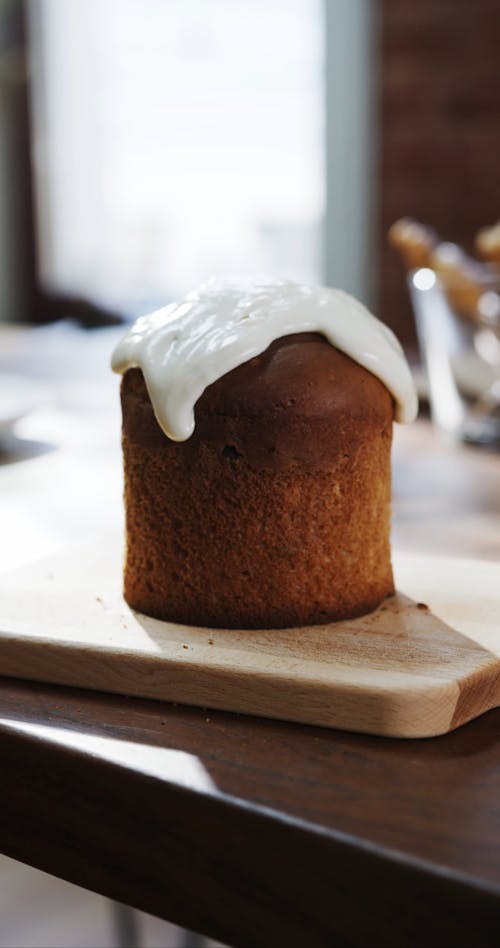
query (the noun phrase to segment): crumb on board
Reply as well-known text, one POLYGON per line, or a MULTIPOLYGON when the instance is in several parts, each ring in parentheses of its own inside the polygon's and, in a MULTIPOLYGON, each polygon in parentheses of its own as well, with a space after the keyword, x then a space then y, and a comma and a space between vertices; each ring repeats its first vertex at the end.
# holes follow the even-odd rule
POLYGON ((96 602, 101 603, 103 602, 102 597, 98 596, 95 597, 96 602))
POLYGON ((214 644, 214 640, 210 638, 209 640, 208 638, 208 643, 209 645, 213 645, 214 644))
POLYGON ((188 649, 188 645, 185 644, 181 647, 183 647, 183 649, 188 649))
POLYGON ((417 608, 422 611, 428 612, 430 611, 429 607, 426 603, 422 602, 418 602, 417 604, 417 608))

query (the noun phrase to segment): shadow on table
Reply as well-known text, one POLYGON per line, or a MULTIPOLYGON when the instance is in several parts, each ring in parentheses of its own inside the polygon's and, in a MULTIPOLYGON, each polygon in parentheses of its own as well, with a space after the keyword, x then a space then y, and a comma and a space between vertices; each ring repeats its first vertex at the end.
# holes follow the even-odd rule
POLYGON ((432 839, 434 857, 442 862, 477 872, 488 879, 496 876, 497 860, 491 838, 491 822, 500 794, 500 708, 492 711, 450 733, 434 738, 405 740, 370 736, 231 713, 26 682, 2 678, 0 692, 0 716, 3 730, 10 720, 15 730, 52 740, 73 750, 97 751, 104 759, 190 788, 193 792, 243 799, 246 805, 264 806, 315 825, 332 828, 390 848, 400 846, 402 837, 409 853, 426 858, 428 839, 432 839), (474 847, 464 843, 473 830, 474 847), (463 834, 457 834, 457 825, 464 828, 463 834))

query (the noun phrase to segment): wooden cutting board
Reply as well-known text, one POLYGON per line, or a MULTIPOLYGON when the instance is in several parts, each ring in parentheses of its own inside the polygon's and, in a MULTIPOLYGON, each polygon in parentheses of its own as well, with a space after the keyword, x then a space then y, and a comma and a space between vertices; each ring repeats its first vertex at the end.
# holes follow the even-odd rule
POLYGON ((324 626, 274 631, 232 631, 203 629, 161 622, 132 612, 121 598, 121 542, 106 537, 99 542, 28 566, 0 578, 0 673, 9 676, 170 701, 395 737, 426 737, 444 733, 500 704, 500 568, 496 563, 400 554, 394 555, 397 586, 402 591, 369 616, 324 626))

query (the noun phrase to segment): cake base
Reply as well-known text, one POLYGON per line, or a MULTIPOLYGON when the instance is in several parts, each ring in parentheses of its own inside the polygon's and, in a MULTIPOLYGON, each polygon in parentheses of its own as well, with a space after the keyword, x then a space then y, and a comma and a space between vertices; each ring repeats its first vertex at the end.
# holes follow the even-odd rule
POLYGON ((0 675, 169 701, 393 737, 427 737, 445 733, 500 704, 500 594, 497 564, 405 554, 394 555, 397 586, 404 592, 384 601, 375 612, 357 619, 320 626, 268 631, 211 630, 162 622, 131 611, 121 597, 121 539, 108 537, 85 548, 78 548, 0 577, 0 675))

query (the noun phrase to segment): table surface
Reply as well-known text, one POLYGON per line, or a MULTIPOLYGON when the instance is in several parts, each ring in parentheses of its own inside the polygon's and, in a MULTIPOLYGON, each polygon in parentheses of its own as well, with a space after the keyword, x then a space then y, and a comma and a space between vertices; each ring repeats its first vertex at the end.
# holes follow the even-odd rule
MULTIPOLYGON (((0 684, 1 846, 5 854, 233 945, 444 945, 497 944, 500 919, 500 709, 446 736, 422 741, 391 740, 210 711, 3 679, 0 684)), ((0 332, 0 371, 19 372, 43 384, 34 410, 17 424, 15 436, 0 454, 0 569, 10 569, 122 524, 117 381, 106 369, 116 332, 107 329, 84 333, 65 325, 32 331, 3 328, 0 332)), ((393 541, 400 549, 498 561, 500 557, 500 455, 448 443, 425 422, 395 430, 393 541)))

